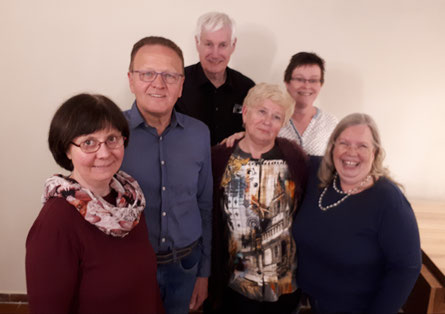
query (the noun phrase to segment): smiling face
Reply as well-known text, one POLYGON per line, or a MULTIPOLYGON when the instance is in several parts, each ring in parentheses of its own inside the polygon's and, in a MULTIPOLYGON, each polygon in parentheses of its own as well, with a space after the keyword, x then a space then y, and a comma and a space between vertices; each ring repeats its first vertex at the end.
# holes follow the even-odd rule
MULTIPOLYGON (((184 77, 182 77, 175 84, 166 84, 161 75, 157 75, 156 79, 151 82, 145 82, 141 80, 138 73, 129 71, 128 75, 130 88, 136 99, 136 103, 138 108, 145 120, 149 120, 154 117, 161 117, 170 116, 177 99, 181 96, 184 77)), ((167 47, 159 45, 145 45, 139 49, 134 58, 132 70, 144 72, 148 71, 165 72, 183 74, 182 61, 175 51, 167 47)))
POLYGON ((231 31, 229 27, 224 27, 216 31, 210 32, 203 29, 199 41, 195 38, 200 61, 205 73, 219 74, 224 73, 230 60, 230 58, 235 48, 236 38, 232 45, 231 40, 231 31))
POLYGON ((266 100, 260 105, 248 107, 243 107, 243 121, 245 125, 246 135, 246 139, 265 146, 273 144, 284 122, 285 116, 285 111, 283 107, 266 98, 266 100))
POLYGON ((348 127, 339 135, 335 142, 333 152, 333 159, 334 165, 339 176, 342 187, 345 190, 349 190, 359 185, 367 176, 371 170, 375 155, 375 151, 372 134, 368 126, 363 124, 348 127))
POLYGON ((318 95, 321 89, 322 85, 320 81, 322 76, 321 70, 319 66, 314 64, 315 65, 306 65, 300 66, 295 68, 292 72, 291 80, 289 82, 285 82, 286 87, 289 93, 295 101, 297 107, 303 108, 308 106, 312 106, 318 95), (316 80, 316 83, 310 83, 308 80, 316 80), (299 79, 307 80, 305 82, 298 82, 299 79))
MULTIPOLYGON (((109 184, 113 175, 120 169, 124 154, 124 145, 115 149, 109 149, 104 142, 96 153, 84 153, 81 148, 71 144, 66 154, 68 158, 72 161, 74 168, 72 172, 71 177, 77 181, 81 186, 89 189, 94 192, 100 190, 108 189, 109 184)), ((121 136, 121 132, 120 132, 114 128, 107 128, 90 134, 77 137, 71 141, 78 145, 84 141, 93 139, 101 142, 105 141, 112 136, 121 136)))

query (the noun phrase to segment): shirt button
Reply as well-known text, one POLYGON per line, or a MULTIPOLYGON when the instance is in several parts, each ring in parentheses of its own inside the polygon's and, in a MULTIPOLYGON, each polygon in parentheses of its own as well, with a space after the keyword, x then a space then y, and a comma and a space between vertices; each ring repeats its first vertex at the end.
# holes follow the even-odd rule
POLYGON ((163 137, 161 135, 159 139, 161 140, 159 141, 162 141, 163 137))
POLYGON ((166 211, 162 212, 162 216, 166 217, 164 216, 166 216, 166 212, 164 212, 166 211))
POLYGON ((166 240, 165 238, 162 238, 161 241, 162 242, 164 243, 166 240))
POLYGON ((216 106, 215 111, 218 111, 219 109, 219 107, 217 107, 216 106))
POLYGON ((161 162, 161 165, 164 165, 165 163, 165 161, 163 159, 161 162))
POLYGON ((164 185, 162 188, 162 191, 165 191, 166 189, 164 185))

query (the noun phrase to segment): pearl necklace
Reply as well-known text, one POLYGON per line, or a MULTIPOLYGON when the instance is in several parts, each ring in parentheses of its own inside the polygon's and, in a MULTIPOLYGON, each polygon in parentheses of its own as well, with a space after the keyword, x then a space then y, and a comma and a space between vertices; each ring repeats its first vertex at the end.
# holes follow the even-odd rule
POLYGON ((333 179, 333 187, 336 192, 340 194, 345 194, 345 196, 336 202, 332 204, 325 207, 322 204, 322 200, 326 192, 327 192, 328 186, 325 187, 321 194, 319 198, 318 205, 321 210, 325 211, 329 209, 337 206, 343 202, 350 196, 358 191, 371 179, 371 175, 369 175, 356 187, 347 191, 341 191, 336 185, 336 180, 338 176, 337 172, 333 179))

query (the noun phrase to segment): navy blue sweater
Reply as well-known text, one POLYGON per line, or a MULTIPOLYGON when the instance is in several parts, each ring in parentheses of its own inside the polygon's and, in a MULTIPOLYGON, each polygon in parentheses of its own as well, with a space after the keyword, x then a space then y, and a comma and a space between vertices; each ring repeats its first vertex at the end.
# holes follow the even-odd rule
MULTIPOLYGON (((348 198, 338 206, 323 211, 317 206, 322 191, 318 186, 319 182, 317 175, 320 159, 315 157, 311 162, 308 185, 302 206, 294 222, 293 230, 298 252, 298 268, 297 281, 301 289, 316 300, 322 312, 373 313, 396 313, 406 300, 418 276, 421 266, 421 256, 419 235, 416 220, 410 204, 396 185, 386 178, 380 178, 372 187, 348 198)), ((331 183, 323 199, 323 205, 328 206, 344 196, 334 191, 331 183)))

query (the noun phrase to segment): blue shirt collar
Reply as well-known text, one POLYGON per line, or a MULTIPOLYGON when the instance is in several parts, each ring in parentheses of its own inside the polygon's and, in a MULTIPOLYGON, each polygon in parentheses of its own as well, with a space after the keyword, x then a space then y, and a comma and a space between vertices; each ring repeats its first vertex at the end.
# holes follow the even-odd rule
MULTIPOLYGON (((146 125, 145 121, 136 104, 136 100, 135 100, 132 105, 131 109, 128 112, 128 117, 129 127, 130 129, 134 129, 140 126, 141 125, 146 125)), ((170 126, 170 127, 174 127, 179 126, 184 129, 184 116, 180 114, 177 113, 175 109, 173 109, 171 117, 170 126)))

